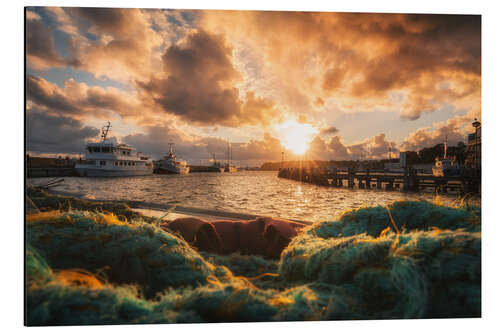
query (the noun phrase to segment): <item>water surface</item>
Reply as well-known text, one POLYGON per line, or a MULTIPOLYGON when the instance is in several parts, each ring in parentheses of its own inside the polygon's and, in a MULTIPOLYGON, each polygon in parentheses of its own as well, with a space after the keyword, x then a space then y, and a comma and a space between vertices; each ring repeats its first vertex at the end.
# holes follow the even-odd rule
MULTIPOLYGON (((407 193, 399 191, 388 191, 372 189, 327 188, 276 177, 278 172, 252 171, 243 171, 234 173, 195 173, 184 175, 155 175, 136 177, 102 178, 67 177, 57 190, 86 196, 90 198, 114 200, 134 200, 165 204, 173 204, 210 209, 216 209, 253 214, 311 221, 320 221, 331 220, 340 213, 348 209, 358 208, 362 206, 386 205, 396 200, 435 200, 435 193, 407 193)), ((444 205, 449 205, 456 199, 457 195, 439 196, 444 205)), ((47 182, 49 178, 28 179, 28 184, 42 184, 47 182)))

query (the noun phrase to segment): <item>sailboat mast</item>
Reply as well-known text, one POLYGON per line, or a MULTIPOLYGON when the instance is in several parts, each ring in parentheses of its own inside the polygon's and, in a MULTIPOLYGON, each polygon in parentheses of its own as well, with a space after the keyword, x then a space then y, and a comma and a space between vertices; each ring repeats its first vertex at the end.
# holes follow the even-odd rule
POLYGON ((444 147, 444 159, 448 158, 447 157, 447 136, 445 136, 444 147))

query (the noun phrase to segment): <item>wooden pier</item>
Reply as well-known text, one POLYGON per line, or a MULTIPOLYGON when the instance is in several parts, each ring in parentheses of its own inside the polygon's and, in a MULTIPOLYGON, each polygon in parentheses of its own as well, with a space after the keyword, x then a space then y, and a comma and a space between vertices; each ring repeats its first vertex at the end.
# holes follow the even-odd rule
POLYGON ((439 177, 427 174, 418 174, 416 170, 408 167, 403 173, 392 173, 381 170, 356 170, 349 168, 346 170, 339 170, 324 168, 281 168, 278 173, 278 177, 289 179, 322 186, 335 187, 345 187, 352 188, 357 187, 361 189, 382 189, 389 190, 400 189, 404 191, 411 191, 415 192, 426 189, 430 189, 438 193, 457 192, 462 194, 469 193, 481 193, 481 178, 479 173, 474 170, 468 170, 463 172, 461 176, 439 177))

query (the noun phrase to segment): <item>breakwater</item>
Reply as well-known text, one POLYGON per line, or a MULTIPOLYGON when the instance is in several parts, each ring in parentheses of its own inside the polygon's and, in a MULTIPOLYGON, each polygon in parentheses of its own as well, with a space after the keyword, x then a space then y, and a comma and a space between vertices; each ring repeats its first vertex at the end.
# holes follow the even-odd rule
POLYGON ((390 190, 399 189, 416 192, 427 189, 440 193, 455 192, 462 194, 471 193, 481 193, 481 177, 477 172, 471 171, 464 172, 459 176, 438 177, 426 174, 419 174, 416 169, 409 168, 405 169, 403 173, 390 173, 383 170, 356 170, 352 168, 341 170, 326 168, 281 168, 278 173, 278 178, 284 178, 322 186, 354 188, 356 186, 361 189, 369 189, 373 188, 390 190))

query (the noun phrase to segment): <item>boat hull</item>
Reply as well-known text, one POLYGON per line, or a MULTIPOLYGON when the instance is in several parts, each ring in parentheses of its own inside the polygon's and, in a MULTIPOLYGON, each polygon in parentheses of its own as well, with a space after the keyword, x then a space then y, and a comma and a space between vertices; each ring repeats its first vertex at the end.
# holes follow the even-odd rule
POLYGON ((441 168, 437 168, 433 167, 432 169, 433 173, 434 176, 439 177, 448 177, 459 176, 460 174, 460 169, 456 168, 445 169, 441 168))
POLYGON ((210 166, 205 168, 204 168, 203 172, 214 172, 223 173, 225 171, 223 167, 210 166))
POLYGON ((161 174, 188 174, 190 170, 189 167, 185 167, 187 168, 158 168, 154 170, 154 173, 161 174))
POLYGON ((78 174, 83 177, 118 177, 141 176, 150 175, 154 172, 152 168, 143 170, 139 169, 110 169, 82 166, 76 165, 75 169, 78 174))

